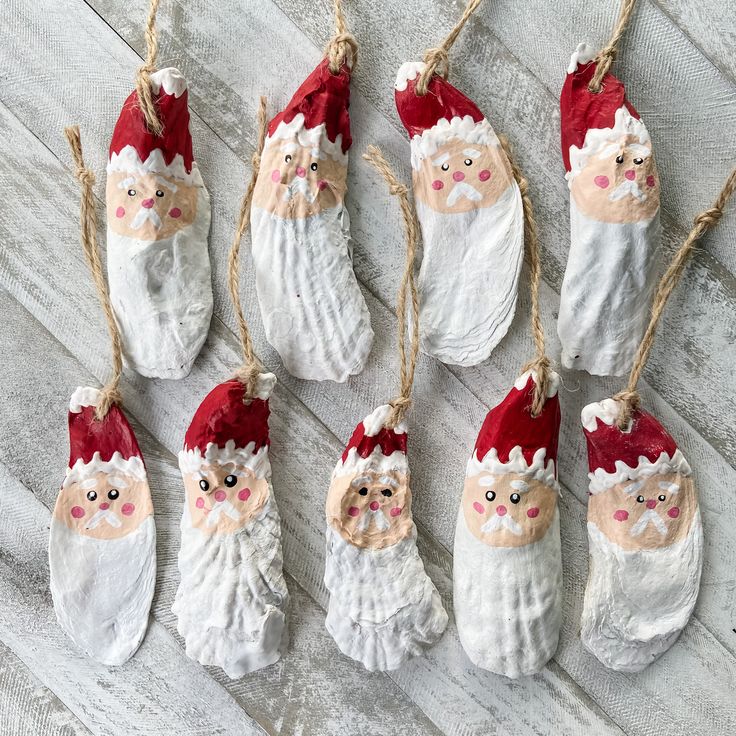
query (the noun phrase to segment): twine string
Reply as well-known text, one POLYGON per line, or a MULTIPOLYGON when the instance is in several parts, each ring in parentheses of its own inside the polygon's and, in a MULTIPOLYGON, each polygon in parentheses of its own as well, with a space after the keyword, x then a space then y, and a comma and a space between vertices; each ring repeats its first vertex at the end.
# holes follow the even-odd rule
POLYGON ((75 175, 80 184, 80 237, 85 257, 93 278, 106 321, 112 349, 113 375, 101 391, 101 399, 95 411, 96 418, 101 421, 108 413, 112 405, 119 405, 122 401, 119 389, 119 383, 122 372, 122 342, 118 326, 113 313, 106 281, 103 272, 97 241, 97 223, 93 187, 95 183, 95 174, 84 165, 79 126, 75 125, 64 128, 64 133, 70 147, 76 168, 75 175))
POLYGON ((261 96, 257 115, 258 135, 255 151, 252 157, 252 169, 250 181, 242 200, 238 225, 230 251, 228 262, 228 286, 238 325, 243 359, 241 367, 236 371, 235 376, 245 387, 244 400, 250 400, 256 396, 258 378, 263 370, 263 366, 256 353, 252 338, 243 312, 239 294, 240 247, 242 238, 249 225, 252 199, 257 177, 260 169, 261 157, 266 135, 266 98, 261 96))
POLYGON ((147 51, 146 61, 138 70, 136 76, 136 89, 140 108, 143 114, 145 123, 149 131, 156 136, 160 136, 163 132, 163 125, 160 120, 156 106, 150 75, 156 71, 156 62, 158 51, 158 40, 156 30, 156 16, 160 0, 151 0, 146 24, 145 35, 147 51))
POLYGON ((341 0, 334 0, 335 32, 328 43, 325 53, 329 60, 329 68, 332 74, 338 74, 346 61, 351 69, 356 66, 358 54, 358 44, 354 36, 348 31, 341 5, 341 0))
POLYGON ((415 209, 410 202, 407 187, 399 182, 379 148, 371 144, 363 155, 364 159, 373 165, 388 185, 390 194, 398 196, 403 219, 406 241, 406 260, 397 300, 398 346, 400 369, 400 393, 390 403, 393 409, 385 425, 390 428, 394 428, 402 421, 411 404, 411 395, 419 346, 419 304, 414 275, 414 265, 419 233, 419 227, 415 209), (407 295, 410 295, 412 332, 408 354, 406 340, 406 323, 407 295))
POLYGON ((513 156, 513 150, 507 138, 501 135, 499 141, 510 163, 513 175, 519 188, 522 200, 524 220, 525 241, 527 245, 530 265, 531 323, 536 352, 535 358, 525 365, 522 372, 533 370, 537 373, 531 411, 533 417, 539 416, 546 402, 551 362, 546 354, 544 330, 541 319, 539 296, 539 287, 541 275, 541 260, 537 226, 533 211, 528 182, 513 156))
POLYGON ((640 405, 640 396, 637 390, 637 384, 650 353, 654 340, 656 330, 667 302, 682 275, 688 259, 694 249, 696 242, 721 219, 725 206, 736 189, 736 167, 727 179, 712 207, 695 216, 693 227, 659 282, 652 307, 651 316, 647 329, 638 349, 626 388, 612 397, 621 403, 618 425, 622 430, 628 427, 632 414, 640 405))
POLYGON ((447 79, 449 72, 449 62, 448 53, 465 25, 483 0, 468 0, 464 13, 445 39, 438 47, 428 49, 424 56, 425 68, 420 75, 415 88, 417 96, 423 96, 427 94, 429 82, 435 74, 447 79))
POLYGON ((589 84, 588 88, 590 92, 597 94, 601 91, 603 79, 610 69, 612 64, 616 57, 618 52, 618 47, 631 19, 636 2, 636 0, 622 0, 622 3, 618 19, 611 37, 608 43, 599 53, 596 58, 596 70, 589 84))

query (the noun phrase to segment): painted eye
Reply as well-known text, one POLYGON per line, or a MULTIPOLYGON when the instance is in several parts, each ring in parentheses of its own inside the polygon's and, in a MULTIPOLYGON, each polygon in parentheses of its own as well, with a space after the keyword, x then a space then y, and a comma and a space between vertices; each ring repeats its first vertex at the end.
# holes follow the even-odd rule
POLYGON ((317 163, 313 163, 310 165, 310 169, 313 171, 317 171, 318 167, 317 163))
POLYGON ((112 489, 108 491, 107 496, 109 499, 114 500, 118 498, 120 494, 118 490, 116 489, 112 489))
POLYGON ((643 163, 643 159, 641 158, 634 158, 633 161, 633 163, 637 165, 641 165, 643 163))
POLYGON ((132 197, 136 196, 136 190, 134 189, 129 189, 127 192, 128 195, 132 197))
POLYGON ((234 487, 237 483, 237 478, 236 476, 231 474, 231 475, 226 476, 224 480, 224 484, 229 488, 230 488, 234 487))
POLYGON ((209 489, 209 482, 203 479, 199 481, 199 485, 200 489, 204 492, 207 492, 209 489))
POLYGON ((366 496, 368 493, 368 489, 364 487, 362 487, 361 489, 360 487, 359 494, 362 496, 366 496))
POLYGON ((471 166, 473 162, 471 158, 470 160, 469 158, 464 160, 464 164, 467 166, 471 166))
POLYGON ((383 489, 381 492, 383 496, 387 497, 391 497, 392 495, 392 491, 389 489, 383 489))
POLYGON ((97 499, 97 493, 94 491, 89 491, 86 495, 86 496, 89 501, 93 501, 97 499))
POLYGON ((521 498, 520 494, 516 493, 512 493, 510 497, 510 501, 514 504, 518 504, 520 502, 521 498))
POLYGON ((287 163, 291 162, 292 158, 292 156, 290 155, 286 155, 285 158, 285 162, 287 163))
POLYGON ((159 189, 160 190, 156 190, 156 196, 159 197, 159 198, 164 196, 164 191, 159 189))
POLYGON ((663 494, 662 494, 658 496, 658 500, 661 502, 663 502, 666 500, 666 496, 663 494))
POLYGON ((485 497, 487 501, 491 502, 495 499, 496 495, 495 491, 489 490, 485 492, 485 497))
POLYGON ((646 500, 645 499, 643 495, 639 495, 636 500, 637 500, 638 503, 642 503, 646 500))
POLYGON ((616 157, 616 162, 620 164, 624 162, 624 157, 621 153, 620 155, 616 157))
POLYGON ((441 165, 441 170, 444 171, 448 171, 449 169, 449 164, 447 163, 445 163, 441 165))

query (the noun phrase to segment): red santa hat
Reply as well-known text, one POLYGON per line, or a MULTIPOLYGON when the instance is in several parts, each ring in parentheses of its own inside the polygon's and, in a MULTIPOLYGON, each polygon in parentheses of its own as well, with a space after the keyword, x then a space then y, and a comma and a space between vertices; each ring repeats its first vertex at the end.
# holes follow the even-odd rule
POLYGON ((641 144, 649 143, 649 135, 635 107, 628 101, 623 83, 609 72, 604 76, 600 93, 589 92, 588 86, 595 73, 597 65, 594 60, 596 53, 588 44, 580 44, 572 56, 560 98, 562 155, 566 170, 574 176, 584 163, 584 159, 591 155, 613 137, 628 134, 638 136, 641 144))
POLYGON ((218 385, 207 395, 198 408, 185 435, 184 449, 179 453, 179 464, 183 474, 197 473, 203 464, 217 463, 222 465, 232 463, 251 468, 258 477, 266 477, 270 469, 268 462, 269 433, 268 420, 270 412, 268 400, 277 380, 271 372, 259 375, 256 398, 244 403, 245 387, 239 380, 233 379, 218 385))
POLYGON ((347 153, 352 143, 349 112, 351 70, 345 62, 338 73, 334 75, 329 68, 329 61, 326 57, 317 66, 298 89, 284 110, 274 117, 269 124, 266 147, 279 140, 291 141, 296 137, 301 146, 313 148, 315 159, 328 155, 337 160, 347 164, 347 153))
POLYGON ((78 387, 71 397, 68 418, 70 445, 70 452, 67 473, 62 487, 90 478, 98 472, 130 475, 140 480, 146 480, 146 471, 141 452, 134 433, 123 412, 117 405, 113 405, 102 420, 95 418, 95 410, 99 403, 102 395, 99 389, 88 387, 78 387))
POLYGON ((467 476, 473 476, 485 471, 495 474, 514 473, 529 475, 553 487, 557 487, 557 452, 561 416, 558 394, 559 376, 553 372, 549 373, 547 397, 541 412, 536 418, 531 415, 531 408, 537 377, 536 371, 527 371, 518 378, 510 392, 501 403, 489 411, 478 436, 473 455, 468 463, 467 476))
POLYGON ((157 111, 164 130, 160 136, 153 135, 148 129, 138 101, 137 91, 133 91, 124 104, 114 130, 109 151, 108 172, 120 171, 135 174, 153 173, 168 176, 194 184, 201 184, 201 178, 193 158, 187 84, 182 74, 176 68, 165 68, 150 75, 157 111))
POLYGON ((417 96, 415 89, 420 75, 427 66, 422 62, 406 62, 398 71, 395 86, 395 102, 399 116, 412 142, 412 164, 418 169, 424 158, 434 155, 441 146, 453 138, 480 145, 498 145, 498 139, 490 125, 473 101, 440 76, 434 75, 429 83, 427 95, 417 96))
POLYGON ((392 411, 391 405, 381 405, 357 426, 333 473, 333 477, 348 475, 356 475, 368 471, 383 473, 391 471, 396 471, 404 474, 408 474, 407 443, 407 432, 405 423, 401 422, 394 428, 387 427, 386 423, 392 411))
POLYGON ((605 399, 604 401, 587 405, 582 409, 581 420, 587 442, 590 486, 590 493, 598 493, 622 482, 664 473, 681 473, 688 476, 691 472, 690 467, 671 436, 653 416, 642 410, 634 411, 628 427, 622 431, 617 425, 622 403, 613 399, 605 399))

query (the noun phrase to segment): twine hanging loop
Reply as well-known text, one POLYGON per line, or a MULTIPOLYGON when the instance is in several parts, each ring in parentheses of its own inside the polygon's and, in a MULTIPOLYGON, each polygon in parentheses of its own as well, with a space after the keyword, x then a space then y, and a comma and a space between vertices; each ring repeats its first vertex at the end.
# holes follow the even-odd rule
POLYGON ((622 3, 618 19, 611 37, 609 41, 596 57, 596 69, 588 87, 589 91, 594 94, 598 94, 602 88, 602 80, 609 71, 617 55, 619 45, 631 19, 636 2, 636 0, 622 0, 622 3))
POLYGON ((146 62, 138 70, 136 76, 136 88, 139 104, 148 130, 155 136, 160 136, 163 132, 163 125, 160 120, 155 101, 155 94, 152 87, 151 74, 157 70, 156 65, 158 50, 158 42, 156 30, 156 16, 160 0, 151 0, 146 24, 145 35, 147 51, 146 62))
POLYGON ((348 31, 341 5, 341 0, 334 0, 335 31, 326 48, 325 54, 329 60, 329 67, 332 74, 338 74, 346 61, 351 70, 356 66, 358 55, 358 43, 354 36, 348 31))

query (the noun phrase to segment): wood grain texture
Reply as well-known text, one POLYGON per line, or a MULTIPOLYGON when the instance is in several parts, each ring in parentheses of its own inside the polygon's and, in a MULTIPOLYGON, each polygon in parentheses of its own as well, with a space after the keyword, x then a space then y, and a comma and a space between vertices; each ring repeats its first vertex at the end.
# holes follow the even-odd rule
MULTIPOLYGON (((512 683, 471 667, 460 648, 454 623, 430 654, 389 675, 369 675, 339 654, 323 627, 324 496, 332 467, 356 422, 394 392, 396 379, 394 296, 404 254, 399 215, 384 186, 358 156, 368 143, 379 143, 406 181, 409 149, 394 111, 391 90, 397 66, 440 40, 459 13, 459 2, 346 2, 347 22, 362 44, 351 108, 355 143, 349 181, 356 265, 378 338, 365 372, 342 386, 311 384, 287 376, 263 338, 249 259, 244 258, 243 301, 259 351, 280 378, 272 404, 274 485, 283 517, 285 565, 294 600, 291 649, 282 663, 235 683, 186 659, 169 609, 176 589, 180 480, 174 458, 191 415, 205 393, 237 363, 235 325, 225 285, 226 258, 251 151, 257 96, 266 92, 274 113, 318 59, 331 29, 330 2, 166 0, 160 13, 161 64, 175 63, 189 79, 195 153, 213 198, 212 256, 216 311, 211 334, 190 378, 177 383, 127 376, 122 390, 150 468, 156 513, 159 567, 150 633, 128 676, 91 665, 74 652, 55 623, 48 598, 44 529, 66 461, 65 406, 75 384, 105 379, 109 363, 103 320, 77 242, 77 193, 61 128, 79 121, 88 163, 102 173, 109 135, 140 58, 146 1, 70 0, 62 7, 50 1, 11 0, 0 7, 0 64, 0 182, 7 196, 0 212, 0 309, 6 317, 0 336, 5 353, 24 357, 0 372, 0 396, 7 397, 0 426, 0 490, 23 500, 0 515, 1 611, 16 626, 0 628, 0 642, 87 728, 95 733, 230 732, 306 733, 703 734, 736 732, 734 634, 734 498, 724 491, 736 483, 734 336, 736 297, 733 211, 706 242, 670 306, 643 389, 644 402, 665 422, 697 471, 707 542, 703 587, 694 619, 671 652, 640 676, 610 673, 582 651, 577 635, 586 569, 584 449, 578 419, 581 406, 616 391, 620 381, 566 374, 560 456, 565 606, 561 647, 551 665, 537 677, 512 683), (208 705, 186 709, 182 681, 188 678, 208 705), (99 680, 113 694, 86 696, 99 680), (148 699, 140 693, 147 676, 156 685, 148 699), (129 713, 147 713, 152 701, 154 711, 135 726, 129 713), (42 446, 43 463, 27 461, 42 446)), ((574 1, 566 4, 485 2, 452 53, 451 79, 485 109, 498 130, 509 134, 532 185, 544 246, 543 319, 552 331, 568 242, 567 196, 560 172, 556 97, 570 50, 583 38, 601 42, 613 23, 611 3, 574 1)), ((629 43, 618 68, 652 130, 670 203, 665 209, 666 251, 672 252, 694 212, 707 204, 733 156, 734 85, 697 46, 696 22, 679 29, 662 1, 641 0, 629 43)), ((451 371, 424 357, 420 360, 409 436, 421 554, 451 613, 452 535, 465 461, 487 408, 501 398, 532 349, 525 293, 509 335, 483 367, 451 371)))

